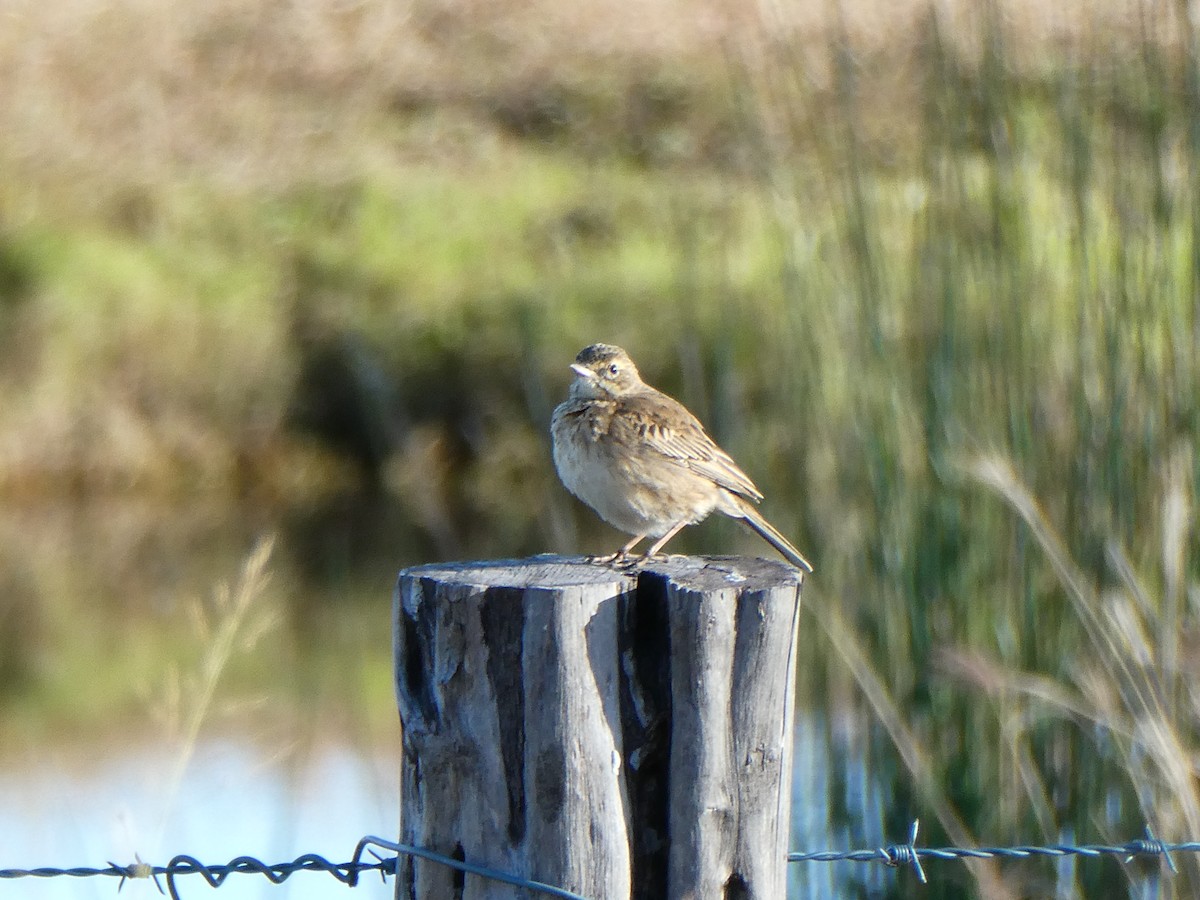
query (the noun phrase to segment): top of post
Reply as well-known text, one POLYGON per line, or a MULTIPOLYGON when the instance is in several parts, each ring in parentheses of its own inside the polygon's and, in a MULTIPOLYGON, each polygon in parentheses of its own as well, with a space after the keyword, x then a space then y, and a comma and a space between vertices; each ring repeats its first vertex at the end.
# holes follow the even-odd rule
POLYGON ((527 558, 426 564, 402 570, 401 577, 431 579, 437 582, 475 586, 482 588, 555 589, 593 585, 625 584, 632 589, 641 575, 657 576, 682 589, 705 592, 727 589, 740 590, 766 590, 803 584, 803 571, 783 562, 750 557, 666 555, 631 567, 593 562, 586 557, 545 554, 527 558))

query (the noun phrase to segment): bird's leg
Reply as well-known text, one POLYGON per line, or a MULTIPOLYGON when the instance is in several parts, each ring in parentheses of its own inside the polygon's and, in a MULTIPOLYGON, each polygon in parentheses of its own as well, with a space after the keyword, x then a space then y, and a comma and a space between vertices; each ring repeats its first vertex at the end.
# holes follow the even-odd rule
POLYGON ((667 542, 689 523, 685 520, 677 523, 673 526, 648 549, 642 558, 642 561, 648 560, 657 554, 667 542))
POLYGON ((590 556, 586 558, 588 562, 599 564, 623 563, 628 557, 633 548, 640 542, 645 539, 646 534, 641 534, 635 536, 620 549, 614 553, 602 556, 590 556))

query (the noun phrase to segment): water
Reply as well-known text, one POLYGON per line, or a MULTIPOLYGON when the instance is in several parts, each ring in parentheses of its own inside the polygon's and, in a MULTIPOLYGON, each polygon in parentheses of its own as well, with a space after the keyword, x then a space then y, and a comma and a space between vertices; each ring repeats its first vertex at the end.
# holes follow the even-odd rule
MULTIPOLYGON (((338 540, 323 540, 311 524, 319 515, 204 504, 171 507, 131 501, 0 507, 0 868, 68 867, 167 861, 180 852, 217 864, 247 853, 271 864, 315 852, 335 862, 347 862, 364 834, 395 838, 398 818, 397 724, 389 677, 391 583, 399 564, 378 551, 365 560, 351 530, 332 525, 338 540), (253 596, 226 661, 215 666, 223 612, 220 584, 236 590, 243 561, 263 535, 277 535, 267 581, 253 596), (191 718, 202 721, 195 750, 180 773, 191 718)), ((276 889, 263 876, 234 875, 221 889, 220 897, 326 897, 336 885, 331 876, 303 873, 276 889)), ((115 879, 8 880, 0 891, 7 898, 114 897, 115 879)), ((377 876, 358 887, 355 897, 391 897, 377 876)), ((122 896, 160 896, 152 883, 128 882, 122 896)), ((185 897, 210 891, 197 875, 179 881, 185 897)))
MULTIPOLYGON (((176 757, 172 748, 145 746, 113 748, 101 759, 64 764, 51 749, 41 761, 0 773, 0 867, 104 867, 109 860, 122 865, 140 860, 162 865, 177 853, 186 853, 212 865, 243 855, 252 855, 268 863, 287 862, 304 853, 317 853, 336 863, 350 861, 357 841, 367 833, 395 839, 398 804, 398 774, 393 760, 363 757, 351 748, 329 745, 314 751, 306 761, 284 767, 261 749, 234 739, 203 742, 172 801, 168 794, 176 757)), ((277 888, 261 875, 232 875, 220 889, 219 898, 322 898, 341 888, 329 874, 300 872, 277 888)), ((114 897, 117 881, 107 877, 80 879, 62 877, 47 880, 27 878, 3 883, 5 900, 114 897)), ((355 899, 392 898, 392 884, 383 885, 377 875, 366 875, 354 892, 355 899)), ((201 896, 210 890, 199 875, 187 875, 178 880, 181 896, 201 896)), ((151 881, 129 881, 122 888, 122 897, 159 897, 151 881)))
MULTIPOLYGON (((798 710, 795 733, 792 799, 792 821, 790 849, 797 851, 844 850, 895 843, 882 830, 884 798, 880 785, 869 778, 865 758, 855 743, 837 735, 824 711, 798 710), (828 797, 837 795, 857 826, 853 829, 831 818, 828 797), (864 829, 868 833, 866 843, 859 837, 864 829)), ((875 866, 846 862, 830 863, 791 863, 789 871, 789 897, 793 900, 814 900, 851 895, 853 885, 862 884, 877 892, 887 877, 875 866)))
MULTIPOLYGON (((202 742, 173 799, 169 794, 177 753, 171 746, 110 748, 99 759, 67 761, 51 750, 42 760, 0 772, 0 867, 102 867, 109 861, 124 865, 138 860, 161 865, 180 852, 214 865, 247 854, 268 863, 287 862, 305 853, 317 853, 336 863, 350 861, 357 840, 368 834, 395 839, 400 787, 396 760, 384 755, 367 757, 354 748, 333 744, 316 749, 305 760, 284 765, 267 750, 233 738, 202 742)), ((812 802, 828 793, 832 766, 850 767, 856 775, 847 781, 845 801, 856 806, 865 820, 881 821, 882 797, 865 775, 861 758, 847 757, 833 744, 823 716, 804 714, 797 728, 792 847, 810 849, 847 848, 850 831, 831 824, 824 802, 812 802)), ((846 895, 856 883, 878 889, 888 876, 878 868, 852 863, 805 863, 791 866, 791 897, 803 900, 846 895)), ((259 875, 232 875, 220 889, 220 898, 319 899, 340 888, 329 874, 301 871, 277 887, 259 875)), ((7 881, 2 889, 5 900, 112 897, 116 881, 108 878, 62 878, 7 881)), ((368 873, 354 892, 354 898, 391 898, 393 886, 368 873)), ((121 896, 159 897, 152 881, 129 881, 121 896)), ((210 890, 196 874, 178 880, 182 896, 198 896, 210 890)), ((889 842, 879 833, 875 844, 889 842)))
MULTIPOLYGON (((33 709, 34 725, 0 721, 0 868, 102 866, 143 861, 161 865, 180 852, 217 865, 246 854, 272 864, 312 852, 344 863, 365 834, 394 838, 398 829, 398 726, 391 684, 390 590, 397 569, 412 562, 390 547, 389 514, 345 518, 205 508, 161 510, 129 504, 64 505, 49 509, 0 511, 0 594, 11 622, 33 623, 7 643, 20 651, 6 661, 8 709, 33 709), (270 622, 255 644, 238 645, 219 677, 194 755, 178 774, 186 720, 203 693, 204 670, 223 616, 213 599, 221 582, 237 587, 239 567, 261 534, 278 534, 269 583, 253 601, 249 617, 270 622), (209 620, 204 629, 193 622, 196 608, 209 620)), ((884 794, 865 755, 868 721, 818 704, 797 714, 792 849, 813 850, 885 845, 904 836, 883 834, 884 794)), ((790 872, 792 897, 881 896, 895 877, 887 869, 850 863, 793 864, 790 872)), ((262 876, 234 875, 221 887, 220 897, 309 898, 344 889, 327 874, 303 872, 276 888, 262 876)), ((116 886, 109 878, 6 881, 4 898, 111 897, 116 886)), ((366 876, 355 897, 391 897, 392 886, 366 876)), ((185 897, 210 891, 197 875, 179 880, 185 897)), ((124 896, 159 896, 151 882, 129 882, 124 896)))
MULTIPOLYGON (((412 562, 391 549, 395 515, 353 515, 353 503, 339 516, 206 507, 162 509, 137 503, 68 504, 0 512, 0 622, 29 624, 9 639, 7 710, 21 709, 35 724, 5 715, 0 734, 0 868, 97 867, 141 861, 162 865, 181 852, 215 865, 246 854, 274 864, 311 852, 344 863, 365 834, 394 838, 398 832, 399 732, 391 685, 390 594, 396 570, 412 562), (194 754, 185 759, 186 721, 203 694, 204 673, 224 615, 214 599, 222 582, 236 591, 242 561, 262 534, 277 534, 268 583, 253 599, 248 617, 270 623, 255 644, 237 645, 219 675, 194 754), (194 610, 202 610, 208 626, 196 628, 194 610)), ((792 848, 817 849, 860 846, 864 828, 874 844, 891 842, 881 833, 882 797, 869 779, 854 727, 831 728, 828 710, 811 708, 798 714, 792 848), (829 796, 857 822, 853 829, 831 822, 829 796)), ((342 888, 327 874, 302 872, 276 887, 260 875, 233 875, 220 889, 220 897, 323 898, 342 888)), ((794 864, 791 895, 800 899, 834 896, 887 876, 865 874, 860 865, 794 864)), ((6 881, 4 898, 112 897, 117 884, 112 878, 64 878, 6 881)), ((392 897, 392 884, 368 875, 355 891, 356 898, 392 897)), ((159 896, 152 882, 126 882, 122 896, 159 896)), ((210 891, 197 875, 179 879, 184 897, 210 891)))

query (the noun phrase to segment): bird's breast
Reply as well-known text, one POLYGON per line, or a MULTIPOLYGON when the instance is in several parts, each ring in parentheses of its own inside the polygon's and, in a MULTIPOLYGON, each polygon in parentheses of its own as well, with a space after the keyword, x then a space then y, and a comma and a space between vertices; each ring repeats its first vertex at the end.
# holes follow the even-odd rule
POLYGON ((609 430, 614 410, 603 404, 580 406, 565 404, 556 410, 552 424, 554 462, 560 478, 569 491, 593 509, 607 522, 630 534, 661 535, 678 521, 699 521, 714 509, 719 491, 710 480, 697 477, 677 463, 643 447, 623 445, 622 439, 609 430))
POLYGON ((554 462, 562 482, 573 494, 599 511, 604 499, 620 488, 615 457, 605 442, 608 421, 612 416, 599 404, 577 405, 565 404, 555 411, 552 425, 554 462))

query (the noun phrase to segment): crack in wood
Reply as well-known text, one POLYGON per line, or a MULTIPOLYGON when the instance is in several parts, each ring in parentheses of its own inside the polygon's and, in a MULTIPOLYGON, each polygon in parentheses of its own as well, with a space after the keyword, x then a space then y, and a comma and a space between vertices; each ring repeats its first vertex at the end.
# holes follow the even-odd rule
MULTIPOLYGON (((788 565, 762 560, 671 556, 631 571, 558 557, 425 566, 401 574, 394 609, 397 695, 403 728, 401 840, 604 900, 710 897, 726 900, 772 900, 785 892, 790 784, 795 617, 802 580, 788 565)), ((523 891, 407 860, 398 868, 397 898, 516 899, 523 891)))
POLYGON ((508 803, 507 835, 511 844, 518 844, 525 838, 526 826, 525 774, 524 769, 525 739, 525 696, 522 639, 524 627, 524 591, 514 588, 498 587, 487 589, 479 604, 479 608, 488 677, 495 701, 508 803))

